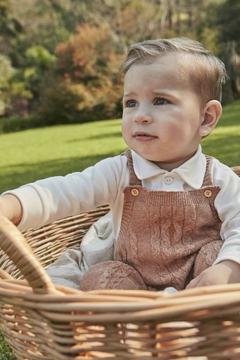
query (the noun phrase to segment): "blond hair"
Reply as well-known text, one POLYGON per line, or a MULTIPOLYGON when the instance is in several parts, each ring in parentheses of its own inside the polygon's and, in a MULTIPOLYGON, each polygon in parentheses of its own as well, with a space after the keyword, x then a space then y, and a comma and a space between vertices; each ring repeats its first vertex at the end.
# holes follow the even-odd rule
POLYGON ((182 64, 184 71, 188 72, 189 76, 193 82, 195 87, 204 101, 216 100, 221 101, 222 95, 222 86, 228 78, 224 63, 219 58, 215 56, 199 42, 188 38, 179 37, 179 38, 148 40, 134 44, 129 47, 128 53, 126 58, 119 69, 119 74, 126 74, 130 67, 137 64, 150 63, 156 61, 157 58, 170 53, 182 54, 185 61, 182 64))

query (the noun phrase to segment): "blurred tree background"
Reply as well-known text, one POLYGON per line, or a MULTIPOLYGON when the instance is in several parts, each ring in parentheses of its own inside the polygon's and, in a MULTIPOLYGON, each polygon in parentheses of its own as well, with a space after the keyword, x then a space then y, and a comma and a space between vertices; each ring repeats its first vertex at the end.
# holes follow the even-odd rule
POLYGON ((223 105, 240 98, 240 0, 72 0, 0 0, 0 121, 14 118, 12 131, 17 123, 32 122, 40 126, 69 123, 77 123, 95 120, 116 118, 121 116, 122 80, 118 78, 117 70, 130 44, 147 39, 180 36, 187 36, 201 42, 225 62, 230 80, 224 89, 223 105))

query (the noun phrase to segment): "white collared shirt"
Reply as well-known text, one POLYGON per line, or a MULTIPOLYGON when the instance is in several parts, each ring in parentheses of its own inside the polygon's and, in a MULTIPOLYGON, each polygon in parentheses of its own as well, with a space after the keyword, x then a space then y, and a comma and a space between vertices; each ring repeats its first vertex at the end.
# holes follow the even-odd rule
MULTIPOLYGON (((45 224, 66 216, 75 215, 104 204, 110 204, 112 215, 113 227, 116 239, 118 236, 121 223, 123 203, 123 189, 129 185, 129 173, 126 156, 121 155, 103 160, 81 172, 72 173, 64 177, 59 176, 37 181, 23 186, 15 190, 4 192, 13 194, 18 197, 22 205, 23 211, 22 221, 19 225, 19 230, 25 230, 32 227, 37 228, 45 224)), ((233 260, 240 264, 240 178, 228 167, 214 159, 212 166, 212 173, 213 185, 219 186, 221 190, 215 200, 215 206, 222 223, 220 235, 224 243, 215 264, 224 260, 233 260)), ((134 170, 138 178, 142 181, 142 185, 151 190, 181 191, 201 188, 206 168, 206 159, 202 152, 200 144, 196 154, 184 164, 170 172, 160 168, 155 164, 142 158, 134 152, 132 152, 134 170)))

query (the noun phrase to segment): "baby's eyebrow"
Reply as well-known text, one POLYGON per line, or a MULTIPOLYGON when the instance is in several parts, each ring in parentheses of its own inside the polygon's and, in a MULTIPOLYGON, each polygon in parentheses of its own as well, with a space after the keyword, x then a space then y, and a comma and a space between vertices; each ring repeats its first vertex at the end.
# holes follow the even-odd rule
POLYGON ((172 92, 167 89, 157 89, 155 90, 151 93, 158 95, 165 95, 165 94, 167 95, 172 92))
POLYGON ((123 96, 123 98, 125 98, 128 97, 126 98, 132 97, 138 95, 134 92, 128 92, 130 93, 125 93, 123 96))

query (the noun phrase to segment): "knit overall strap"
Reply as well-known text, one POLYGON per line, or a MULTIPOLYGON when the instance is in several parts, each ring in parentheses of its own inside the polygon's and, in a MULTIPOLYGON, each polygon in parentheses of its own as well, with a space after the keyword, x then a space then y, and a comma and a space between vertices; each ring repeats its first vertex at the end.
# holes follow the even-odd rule
POLYGON ((140 179, 136 176, 133 166, 133 161, 131 152, 130 148, 120 155, 125 155, 127 157, 127 161, 129 172, 129 185, 132 186, 142 186, 142 183, 140 179))
POLYGON ((206 162, 206 168, 205 175, 203 181, 202 187, 208 186, 212 186, 213 184, 212 174, 211 172, 213 157, 206 155, 205 154, 206 162))

